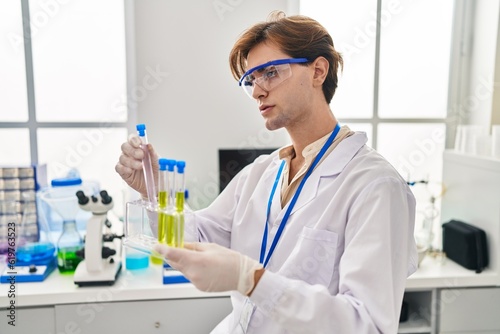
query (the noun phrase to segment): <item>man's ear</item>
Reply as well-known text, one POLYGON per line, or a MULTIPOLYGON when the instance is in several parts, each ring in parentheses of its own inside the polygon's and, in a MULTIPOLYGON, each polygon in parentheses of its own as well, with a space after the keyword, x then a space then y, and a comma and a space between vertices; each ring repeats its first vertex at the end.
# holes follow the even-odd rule
POLYGON ((312 64, 313 70, 314 68, 314 73, 313 78, 314 86, 322 86, 328 74, 329 68, 329 63, 327 59, 321 56, 317 58, 316 58, 312 64))

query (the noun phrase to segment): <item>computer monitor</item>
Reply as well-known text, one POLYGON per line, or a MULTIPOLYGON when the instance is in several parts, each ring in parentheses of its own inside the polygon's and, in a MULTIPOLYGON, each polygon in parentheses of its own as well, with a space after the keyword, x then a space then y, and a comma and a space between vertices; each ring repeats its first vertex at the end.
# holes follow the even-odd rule
POLYGON ((247 148, 243 149, 219 149, 219 183, 220 193, 226 187, 236 174, 242 170, 246 166, 254 161, 259 156, 265 154, 269 154, 276 150, 276 148, 247 148))

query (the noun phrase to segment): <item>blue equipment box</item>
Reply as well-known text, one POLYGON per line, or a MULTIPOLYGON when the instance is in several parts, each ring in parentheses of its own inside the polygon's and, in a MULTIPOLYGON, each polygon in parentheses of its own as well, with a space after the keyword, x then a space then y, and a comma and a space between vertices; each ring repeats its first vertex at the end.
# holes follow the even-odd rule
POLYGON ((57 264, 57 259, 55 256, 52 261, 45 264, 34 264, 29 266, 27 265, 17 266, 12 269, 9 268, 9 266, 5 267, 0 278, 0 283, 13 283, 12 279, 14 276, 15 283, 28 282, 41 282, 56 268, 57 264))
POLYGON ((186 277, 182 275, 182 273, 174 269, 167 264, 165 263, 163 267, 163 284, 171 284, 184 283, 188 283, 190 282, 186 277))

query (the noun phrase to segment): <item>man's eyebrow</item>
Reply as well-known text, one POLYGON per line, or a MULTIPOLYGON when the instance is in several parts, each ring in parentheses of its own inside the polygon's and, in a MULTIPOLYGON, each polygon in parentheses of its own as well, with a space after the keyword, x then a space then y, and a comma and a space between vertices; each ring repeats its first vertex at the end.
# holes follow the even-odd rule
POLYGON ((265 72, 263 71, 270 69, 268 68, 272 68, 276 66, 274 65, 269 65, 265 67, 257 70, 255 71, 259 73, 265 72))

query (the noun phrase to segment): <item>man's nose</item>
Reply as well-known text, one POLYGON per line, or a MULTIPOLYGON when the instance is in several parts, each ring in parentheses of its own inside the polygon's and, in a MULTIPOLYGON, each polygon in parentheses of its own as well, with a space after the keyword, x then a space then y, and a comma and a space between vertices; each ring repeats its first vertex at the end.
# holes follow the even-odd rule
POLYGON ((259 99, 259 98, 267 95, 268 93, 268 91, 262 87, 259 83, 255 82, 254 82, 252 94, 252 97, 255 99, 259 99))

